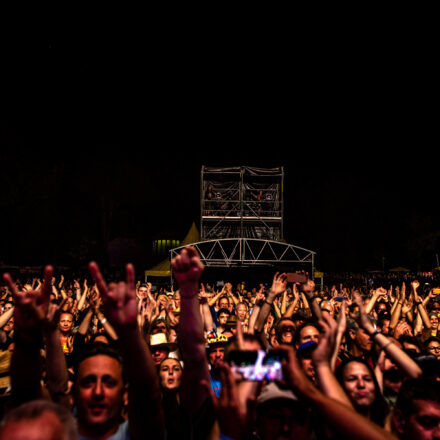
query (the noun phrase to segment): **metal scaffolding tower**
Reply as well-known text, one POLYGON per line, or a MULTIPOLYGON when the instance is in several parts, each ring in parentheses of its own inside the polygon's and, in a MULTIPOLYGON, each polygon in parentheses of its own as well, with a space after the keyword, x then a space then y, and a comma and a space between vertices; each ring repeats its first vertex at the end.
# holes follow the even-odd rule
MULTIPOLYGON (((284 172, 283 167, 263 169, 243 166, 226 168, 218 168, 202 166, 201 175, 201 215, 200 219, 201 231, 201 242, 191 244, 196 247, 205 265, 213 267, 241 267, 285 265, 293 265, 294 263, 311 264, 311 272, 313 277, 315 252, 286 243, 283 236, 283 216, 284 211, 283 192, 284 172)), ((182 247, 170 250, 171 258, 177 255, 182 247)))

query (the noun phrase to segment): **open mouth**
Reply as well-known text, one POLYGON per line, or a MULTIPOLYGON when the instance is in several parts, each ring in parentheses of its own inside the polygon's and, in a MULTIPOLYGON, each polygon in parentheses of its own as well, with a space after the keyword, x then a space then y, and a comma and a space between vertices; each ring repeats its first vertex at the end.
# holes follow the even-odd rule
POLYGON ((101 415, 106 409, 106 405, 102 404, 93 404, 89 405, 90 412, 94 415, 101 415))

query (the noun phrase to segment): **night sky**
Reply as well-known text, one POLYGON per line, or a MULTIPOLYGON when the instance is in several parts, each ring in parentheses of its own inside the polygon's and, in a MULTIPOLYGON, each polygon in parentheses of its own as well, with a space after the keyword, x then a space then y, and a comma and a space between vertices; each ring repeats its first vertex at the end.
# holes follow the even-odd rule
POLYGON ((82 267, 92 258, 108 264, 107 245, 117 239, 127 245, 119 260, 133 260, 139 268, 146 269, 154 262, 150 254, 152 238, 167 234, 182 239, 194 220, 199 228, 201 166, 235 166, 284 167, 285 240, 317 252, 317 268, 324 271, 388 269, 397 266, 430 270, 436 265, 440 231, 438 208, 437 136, 432 115, 421 107, 418 95, 407 93, 404 100, 395 87, 381 80, 379 88, 340 78, 338 86, 298 68, 301 76, 292 81, 291 72, 278 63, 261 70, 261 61, 216 52, 198 69, 187 59, 147 58, 148 62, 126 55, 122 43, 55 39, 34 42, 33 52, 39 56, 7 68, 0 124, 0 200, 1 214, 0 263, 7 265, 37 265, 52 263, 59 266, 82 267))

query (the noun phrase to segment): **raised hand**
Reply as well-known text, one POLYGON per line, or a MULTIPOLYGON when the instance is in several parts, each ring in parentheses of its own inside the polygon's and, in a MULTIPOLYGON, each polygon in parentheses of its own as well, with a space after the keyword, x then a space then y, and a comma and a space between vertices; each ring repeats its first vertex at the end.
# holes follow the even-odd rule
POLYGON ((47 311, 46 320, 46 325, 45 330, 48 331, 52 331, 57 330, 59 321, 59 317, 68 298, 66 296, 61 302, 59 305, 55 303, 50 303, 47 311))
POLYGON ((210 395, 217 418, 219 422, 222 434, 230 438, 237 439, 245 438, 246 432, 250 428, 255 400, 254 396, 247 400, 248 405, 244 411, 240 404, 238 386, 235 381, 234 376, 228 364, 218 360, 217 364, 219 371, 220 380, 222 384, 220 396, 221 397, 217 398, 211 388, 210 384, 205 380, 201 381, 201 385, 205 388, 206 392, 210 395))
POLYGON ((127 264, 126 269, 126 282, 111 283, 107 286, 105 281, 96 262, 90 262, 89 267, 90 273, 95 281, 102 300, 103 305, 102 309, 105 316, 116 329, 120 329, 137 326, 137 304, 135 282, 135 272, 132 264, 127 264))
POLYGON ((312 358, 315 365, 324 364, 330 364, 331 359, 334 349, 336 338, 336 334, 338 326, 335 320, 328 314, 324 313, 321 320, 318 323, 322 331, 320 335, 319 343, 315 349, 312 353, 312 358))
MULTIPOLYGON (((302 284, 302 290, 308 298, 310 298, 312 297, 315 290, 315 285, 314 281, 309 279, 306 283, 302 284)), ((337 291, 335 291, 335 296, 337 295, 337 291)))
POLYGON ((178 284, 181 288, 189 286, 190 287, 198 286, 199 281, 204 271, 204 266, 200 259, 196 249, 193 247, 185 247, 178 256, 174 257, 171 263, 174 275, 178 284))
POLYGON ((416 303, 420 301, 421 301, 421 299, 418 294, 417 290, 420 285, 420 283, 416 280, 412 282, 411 283, 412 291, 414 299, 414 300, 416 303))
POLYGON ((353 295, 353 300, 358 307, 359 309, 359 322, 361 326, 367 333, 372 334, 375 330, 373 325, 366 314, 364 307, 363 301, 359 292, 354 290, 353 295))
POLYGON ((282 293, 286 290, 287 284, 287 274, 285 273, 279 274, 279 272, 277 272, 274 276, 272 285, 271 289, 271 293, 275 295, 278 295, 282 293))
POLYGON ((380 288, 376 289, 375 294, 379 296, 383 296, 388 294, 387 290, 382 287, 378 287, 380 288))
POLYGON ((14 324, 17 330, 30 331, 42 329, 46 319, 50 301, 50 296, 52 288, 53 270, 53 266, 46 266, 44 272, 44 279, 41 288, 35 290, 31 289, 26 291, 18 291, 17 287, 8 273, 3 274, 3 278, 11 292, 15 304, 14 315, 14 324))

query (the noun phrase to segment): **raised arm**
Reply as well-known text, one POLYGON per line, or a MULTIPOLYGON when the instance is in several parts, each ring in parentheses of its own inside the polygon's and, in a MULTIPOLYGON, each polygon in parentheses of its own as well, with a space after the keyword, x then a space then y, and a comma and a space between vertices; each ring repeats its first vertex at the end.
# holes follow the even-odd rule
POLYGON ((263 331, 264 325, 272 307, 272 305, 276 297, 282 293, 283 293, 286 288, 287 284, 287 275, 284 273, 280 275, 278 271, 274 276, 272 285, 269 291, 266 299, 263 303, 260 309, 255 325, 254 329, 255 333, 260 333, 263 331))
POLYGON ((300 367, 293 348, 289 346, 280 346, 285 352, 287 356, 287 361, 283 365, 287 385, 291 388, 295 395, 309 403, 320 417, 322 421, 326 422, 332 429, 336 433, 342 438, 354 438, 358 440, 374 440, 397 439, 393 435, 361 415, 348 406, 340 402, 325 395, 319 390, 309 381, 300 367))
POLYGON ((400 319, 402 307, 404 303, 405 299, 406 291, 406 286, 404 282, 400 291, 400 295, 398 300, 396 302, 395 307, 392 313, 389 326, 389 327, 392 332, 395 328, 400 319))
POLYGON ((129 409, 128 414, 130 435, 135 439, 143 439, 148 432, 149 438, 160 439, 164 438, 165 427, 158 376, 148 347, 140 332, 137 321, 137 305, 135 283, 135 273, 133 265, 129 264, 126 267, 126 282, 111 283, 107 286, 96 262, 91 262, 88 267, 96 283, 103 302, 103 312, 117 333, 120 343, 120 349, 126 373, 129 380, 129 409))
POLYGON ((302 285, 302 290, 304 293, 310 305, 312 316, 316 322, 322 319, 322 315, 319 303, 317 302, 316 297, 314 294, 315 289, 315 285, 314 281, 310 280, 306 280, 308 281, 302 285))
POLYGON ((297 283, 294 283, 293 286, 293 290, 294 298, 291 302, 287 308, 287 309, 283 315, 281 316, 285 317, 290 318, 293 314, 296 307, 299 301, 299 293, 297 287, 297 283))
POLYGON ((381 287, 377 289, 376 289, 373 294, 368 304, 365 308, 365 312, 368 316, 369 315, 373 309, 375 305, 377 300, 379 297, 387 295, 387 290, 381 287))
POLYGON ((192 416, 196 415, 208 396, 207 390, 200 385, 201 380, 210 382, 210 377, 204 341, 203 324, 199 306, 199 281, 202 275, 204 267, 195 248, 185 247, 178 256, 173 259, 171 263, 174 276, 178 284, 181 296, 180 337, 181 352, 184 363, 184 368, 182 378, 182 399, 185 407, 192 416))
POLYGON ((346 330, 346 308, 347 306, 346 301, 343 301, 339 312, 337 322, 336 339, 331 360, 331 370, 335 372, 336 362, 338 357, 340 345, 344 334, 346 330))
POLYGON ((411 359, 406 353, 384 335, 377 331, 375 329, 365 312, 362 300, 359 293, 355 292, 353 295, 353 299, 359 308, 360 316, 359 323, 362 328, 370 335, 374 342, 378 344, 378 345, 406 376, 412 378, 417 378, 422 375, 422 371, 416 362, 411 359))
POLYGON ((199 295, 199 299, 201 308, 201 312, 203 316, 203 318, 204 328, 206 332, 210 332, 214 328, 214 324, 211 312, 209 306, 207 298, 207 294, 205 290, 204 286, 201 282, 201 289, 199 295))
POLYGON ((63 306, 67 299, 66 297, 60 305, 50 303, 47 316, 47 322, 44 328, 44 333, 46 352, 47 385, 51 397, 55 402, 60 403, 69 409, 71 408, 69 396, 67 393, 68 389, 68 374, 66 360, 60 341, 60 335, 58 327, 59 316, 63 306))
POLYGON ((337 324, 335 321, 329 314, 325 313, 319 323, 319 325, 322 330, 318 345, 312 353, 312 357, 319 383, 319 386, 325 395, 338 401, 349 407, 352 407, 349 399, 337 380, 332 371, 331 364, 331 359, 336 339, 337 328, 337 324))
POLYGON ((3 328, 4 325, 10 320, 14 313, 14 307, 12 307, 12 308, 8 310, 1 315, 0 316, 0 329, 3 328))
POLYGON ((431 327, 431 323, 426 310, 423 304, 422 300, 418 294, 417 290, 419 286, 420 285, 418 281, 414 281, 411 283, 414 302, 414 303, 418 312, 419 312, 423 322, 423 324, 425 328, 430 329, 431 327))
POLYGON ((46 266, 44 273, 44 281, 40 290, 19 291, 9 274, 2 275, 11 292, 15 303, 14 315, 14 351, 12 357, 10 370, 13 405, 19 405, 27 401, 42 397, 42 390, 40 385, 42 370, 40 351, 43 340, 43 327, 49 305, 53 270, 53 266, 46 266))

